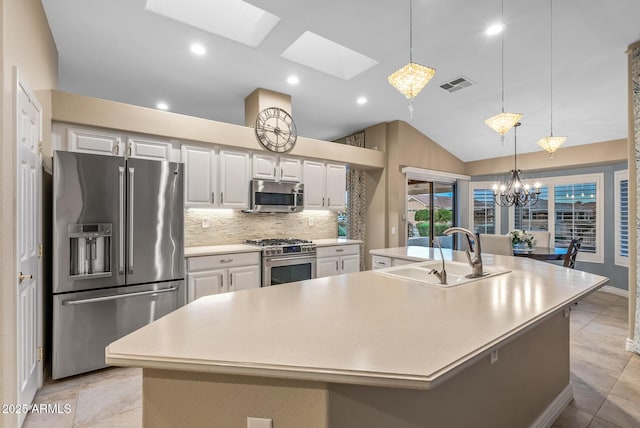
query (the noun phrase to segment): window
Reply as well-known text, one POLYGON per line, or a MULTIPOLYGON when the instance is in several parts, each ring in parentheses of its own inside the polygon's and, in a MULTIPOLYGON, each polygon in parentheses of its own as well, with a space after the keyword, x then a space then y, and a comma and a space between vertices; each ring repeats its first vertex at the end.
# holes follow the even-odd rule
POLYGON ((567 248, 572 238, 584 238, 578 258, 582 261, 599 262, 604 262, 603 250, 604 234, 603 202, 602 192, 603 174, 590 174, 584 175, 545 178, 538 203, 530 207, 510 209, 510 219, 511 229, 544 230, 551 232, 551 241, 554 246, 560 248, 567 248))
POLYGON ((549 220, 548 187, 545 186, 541 186, 538 201, 535 205, 524 207, 515 207, 514 229, 529 231, 549 231, 549 220))
POLYGON ((500 211, 499 207, 495 205, 493 198, 493 183, 485 182, 471 182, 469 185, 469 193, 471 197, 470 206, 470 218, 471 220, 470 229, 476 233, 489 234, 500 234, 500 211))
POLYGON ((621 171, 616 171, 614 175, 615 197, 615 262, 616 265, 629 266, 629 221, 628 184, 628 170, 621 171))

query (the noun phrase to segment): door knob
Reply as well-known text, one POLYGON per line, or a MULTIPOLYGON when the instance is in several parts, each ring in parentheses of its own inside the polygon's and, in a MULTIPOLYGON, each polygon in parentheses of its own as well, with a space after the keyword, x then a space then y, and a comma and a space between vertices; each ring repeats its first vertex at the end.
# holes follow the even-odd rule
POLYGON ((19 281, 19 283, 21 283, 26 279, 31 279, 34 277, 30 274, 24 274, 21 272, 20 272, 18 277, 19 281))

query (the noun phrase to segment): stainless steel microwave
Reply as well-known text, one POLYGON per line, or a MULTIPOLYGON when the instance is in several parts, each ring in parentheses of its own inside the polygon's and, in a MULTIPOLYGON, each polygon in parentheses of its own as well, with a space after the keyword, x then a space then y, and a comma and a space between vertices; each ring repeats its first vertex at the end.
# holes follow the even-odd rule
POLYGON ((304 186, 302 183, 280 182, 261 180, 252 180, 250 184, 250 195, 251 199, 250 212, 284 212, 289 213, 302 211, 304 208, 304 186))

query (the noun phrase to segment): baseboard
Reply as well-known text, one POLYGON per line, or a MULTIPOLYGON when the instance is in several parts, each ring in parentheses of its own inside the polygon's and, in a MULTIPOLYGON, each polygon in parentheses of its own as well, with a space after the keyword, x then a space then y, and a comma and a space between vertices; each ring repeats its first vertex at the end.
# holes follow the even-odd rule
POLYGON ((550 428, 552 425, 562 413, 567 406, 573 399, 573 392, 572 385, 569 383, 541 414, 531 426, 531 428, 550 428))
POLYGON ((616 287, 610 286, 604 286, 599 289, 601 291, 620 296, 620 297, 629 298, 629 294, 628 290, 624 290, 616 287))
POLYGON ((625 349, 628 351, 633 352, 640 353, 640 347, 637 347, 635 343, 632 339, 628 338, 626 340, 626 344, 625 349))

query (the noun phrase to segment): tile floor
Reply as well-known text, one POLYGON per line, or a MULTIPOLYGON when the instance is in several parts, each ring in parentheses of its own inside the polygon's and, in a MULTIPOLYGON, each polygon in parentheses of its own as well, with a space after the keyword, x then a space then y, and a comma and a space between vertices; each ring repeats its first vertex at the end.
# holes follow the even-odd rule
MULTIPOLYGON (((571 377, 574 393, 574 399, 552 427, 632 428, 640 426, 640 355, 624 351, 627 335, 628 299, 604 292, 597 292, 577 304, 571 314, 571 377)), ((141 426, 141 370, 128 368, 110 368, 82 376, 78 376, 59 381, 49 381, 36 395, 34 403, 71 404, 70 414, 29 414, 23 426, 27 428, 34 427, 105 427, 136 428, 141 426)))

